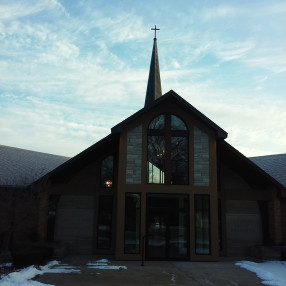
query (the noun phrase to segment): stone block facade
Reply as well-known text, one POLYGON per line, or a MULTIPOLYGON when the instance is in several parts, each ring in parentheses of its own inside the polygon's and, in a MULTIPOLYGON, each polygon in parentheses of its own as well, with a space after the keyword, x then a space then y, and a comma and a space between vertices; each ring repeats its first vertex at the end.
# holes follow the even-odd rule
POLYGON ((142 155, 142 126, 140 125, 127 133, 127 153, 126 174, 126 183, 129 184, 140 184, 141 182, 141 177, 142 155))
POLYGON ((199 186, 208 186, 209 184, 209 138, 207 134, 198 128, 194 126, 194 185, 199 186))

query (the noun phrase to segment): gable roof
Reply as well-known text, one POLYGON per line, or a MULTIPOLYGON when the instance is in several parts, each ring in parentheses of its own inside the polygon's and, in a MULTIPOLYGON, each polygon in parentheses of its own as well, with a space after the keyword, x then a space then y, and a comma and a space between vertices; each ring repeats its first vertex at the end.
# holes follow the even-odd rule
POLYGON ((250 157, 249 159, 274 178, 285 187, 286 187, 286 154, 276 154, 274 155, 270 155, 254 157, 250 157))
POLYGON ((119 144, 118 145, 119 138, 118 134, 110 134, 102 139, 72 158, 56 168, 52 170, 47 174, 40 179, 48 178, 55 182, 55 181, 61 183, 67 181, 77 172, 83 167, 91 163, 105 155, 105 153, 111 150, 115 152, 117 151, 114 147, 117 143, 117 149, 119 144))
POLYGON ((240 174, 247 180, 250 185, 254 185, 262 188, 270 184, 273 185, 284 193, 285 187, 281 182, 276 179, 276 177, 269 173, 258 165, 253 162, 253 161, 246 157, 231 145, 225 141, 221 140, 218 145, 218 158, 227 165, 240 174))
POLYGON ((0 185, 7 186, 26 186, 35 181, 68 160, 70 158, 66 157, 39 152, 22 149, 8 146, 0 145, 0 185))
POLYGON ((181 105, 183 109, 192 114, 211 128, 216 131, 217 137, 223 139, 227 138, 227 132, 225 131, 208 118, 175 92, 172 89, 161 97, 151 103, 147 106, 143 108, 112 128, 111 131, 113 133, 121 133, 123 127, 140 116, 161 103, 168 100, 173 101, 181 105))

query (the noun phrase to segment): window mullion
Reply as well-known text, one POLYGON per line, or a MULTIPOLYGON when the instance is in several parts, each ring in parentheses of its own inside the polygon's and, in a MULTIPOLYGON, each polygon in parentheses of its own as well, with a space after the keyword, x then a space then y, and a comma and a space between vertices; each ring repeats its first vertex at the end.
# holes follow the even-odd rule
POLYGON ((166 149, 165 156, 165 184, 171 184, 171 118, 170 114, 166 114, 165 121, 166 119, 165 126, 166 126, 165 131, 165 145, 166 149))

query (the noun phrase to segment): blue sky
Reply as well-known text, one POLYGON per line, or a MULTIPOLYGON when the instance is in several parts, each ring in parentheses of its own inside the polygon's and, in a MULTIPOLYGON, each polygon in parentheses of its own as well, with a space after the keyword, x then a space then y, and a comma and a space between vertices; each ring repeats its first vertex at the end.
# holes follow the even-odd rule
POLYGON ((155 1, 105 1, 32 0, 26 1, 1 0, 0 8, 0 144, 72 157, 110 133, 110 128, 143 107, 144 103, 154 34, 151 29, 155 24, 161 29, 157 33, 162 86, 163 94, 172 89, 222 128, 229 133, 227 141, 246 156, 286 153, 286 1, 247 1, 201 1, 155 1))

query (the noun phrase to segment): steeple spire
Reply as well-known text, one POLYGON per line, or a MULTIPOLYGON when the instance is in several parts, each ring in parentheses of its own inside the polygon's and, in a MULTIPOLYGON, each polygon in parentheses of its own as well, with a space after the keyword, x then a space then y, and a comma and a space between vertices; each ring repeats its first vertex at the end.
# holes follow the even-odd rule
POLYGON ((159 64, 158 55, 157 44, 156 31, 161 29, 156 28, 156 24, 155 27, 150 29, 155 31, 155 34, 154 41, 151 60, 150 67, 148 82, 147 87, 145 102, 145 107, 147 106, 157 99, 162 96, 161 84, 160 75, 159 64))

